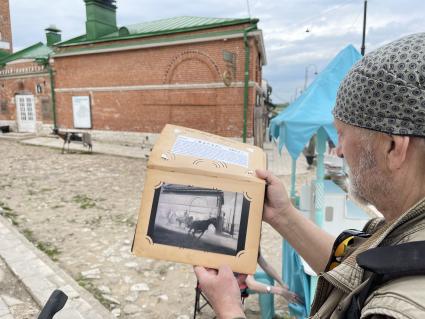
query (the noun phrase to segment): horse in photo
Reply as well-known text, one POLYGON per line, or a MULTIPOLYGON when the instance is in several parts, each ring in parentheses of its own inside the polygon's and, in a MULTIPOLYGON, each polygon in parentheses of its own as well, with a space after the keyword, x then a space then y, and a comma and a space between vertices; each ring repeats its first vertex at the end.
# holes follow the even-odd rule
POLYGON ((189 236, 192 232, 192 236, 195 237, 199 232, 199 237, 196 239, 199 240, 211 224, 215 227, 217 227, 217 218, 213 217, 206 220, 202 220, 194 221, 187 227, 189 227, 188 234, 189 236))

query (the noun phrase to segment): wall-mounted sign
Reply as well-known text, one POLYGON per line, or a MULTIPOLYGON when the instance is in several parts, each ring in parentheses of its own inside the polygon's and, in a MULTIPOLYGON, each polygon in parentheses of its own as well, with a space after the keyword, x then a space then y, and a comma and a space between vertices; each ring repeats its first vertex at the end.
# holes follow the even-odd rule
POLYGON ((41 84, 37 84, 36 87, 36 93, 39 94, 43 93, 43 90, 41 84))
POLYGON ((73 116, 74 128, 90 128, 92 127, 91 118, 91 112, 90 97, 88 96, 74 96, 72 98, 73 112, 73 116))

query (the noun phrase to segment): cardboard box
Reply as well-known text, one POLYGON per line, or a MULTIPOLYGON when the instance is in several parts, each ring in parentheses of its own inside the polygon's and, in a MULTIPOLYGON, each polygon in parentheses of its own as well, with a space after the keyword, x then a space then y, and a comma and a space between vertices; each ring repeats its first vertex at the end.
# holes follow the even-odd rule
POLYGON ((148 162, 141 206, 132 249, 134 255, 167 260, 214 268, 227 263, 236 272, 252 274, 256 269, 260 237, 265 186, 265 181, 255 176, 255 168, 266 168, 266 156, 262 149, 211 134, 196 130, 172 125, 166 125, 152 151, 148 162))

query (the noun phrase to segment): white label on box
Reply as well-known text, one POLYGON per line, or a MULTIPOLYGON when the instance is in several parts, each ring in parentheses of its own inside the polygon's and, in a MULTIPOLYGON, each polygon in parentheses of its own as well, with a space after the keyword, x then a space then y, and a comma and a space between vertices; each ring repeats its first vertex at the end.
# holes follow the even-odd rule
POLYGON ((172 153, 180 155, 184 155, 217 161, 221 161, 225 163, 242 166, 248 168, 248 161, 249 157, 247 152, 233 148, 218 144, 199 139, 197 139, 185 136, 178 136, 172 148, 172 153))

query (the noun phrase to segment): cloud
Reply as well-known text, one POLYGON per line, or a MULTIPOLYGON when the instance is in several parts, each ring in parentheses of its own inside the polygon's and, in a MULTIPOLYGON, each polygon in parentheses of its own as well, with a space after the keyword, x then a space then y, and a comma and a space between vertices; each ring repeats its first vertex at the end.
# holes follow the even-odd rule
MULTIPOLYGON (((268 80, 273 89, 272 99, 276 102, 290 100, 296 89, 304 86, 305 67, 310 64, 315 64, 320 71, 343 48, 350 43, 359 49, 361 44, 363 11, 363 0, 249 0, 251 16, 260 19, 259 27, 263 30, 268 61, 268 65, 263 68, 263 77, 268 80), (312 32, 306 33, 306 27, 312 32)), ((85 8, 83 0, 10 0, 12 14, 13 34, 15 51, 40 41, 45 42, 44 30, 49 24, 54 24, 62 30, 63 40, 85 33, 85 8)), ((142 1, 138 0, 117 0, 117 19, 120 26, 183 15, 190 16, 220 17, 239 18, 248 16, 247 0, 201 0, 189 2, 178 2, 171 0, 142 1)), ((423 15, 425 4, 424 0, 368 0, 368 25, 366 47, 367 51, 407 34, 425 31, 423 15)))

